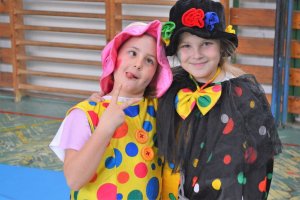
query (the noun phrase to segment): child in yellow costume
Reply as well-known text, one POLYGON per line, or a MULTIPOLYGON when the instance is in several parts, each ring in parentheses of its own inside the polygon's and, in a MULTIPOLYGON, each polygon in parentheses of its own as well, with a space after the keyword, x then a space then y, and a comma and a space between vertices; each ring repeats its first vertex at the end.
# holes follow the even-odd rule
MULTIPOLYGON (((91 200, 98 199, 108 200, 113 199, 162 199, 162 171, 163 161, 157 156, 156 123, 157 100, 168 88, 172 81, 172 74, 161 40, 161 23, 156 20, 148 24, 140 23, 134 23, 127 27, 112 40, 104 49, 102 53, 102 61, 103 71, 100 81, 101 90, 105 93, 103 102, 84 101, 71 108, 56 135, 50 145, 52 149, 64 163, 64 173, 68 184, 71 189, 71 198, 76 200, 85 199, 91 200)), ((172 194, 169 190, 166 196, 170 198, 177 197, 177 187, 172 194)))

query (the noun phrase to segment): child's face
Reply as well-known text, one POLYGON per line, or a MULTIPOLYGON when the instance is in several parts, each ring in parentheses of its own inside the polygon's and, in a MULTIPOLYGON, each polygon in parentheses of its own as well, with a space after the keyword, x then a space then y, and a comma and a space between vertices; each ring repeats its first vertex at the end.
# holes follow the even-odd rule
POLYGON ((220 52, 220 44, 219 40, 214 40, 202 38, 192 34, 185 32, 181 36, 178 47, 177 54, 179 58, 182 67, 195 78, 198 82, 206 82, 210 80, 215 74, 221 57, 220 52))
POLYGON ((148 35, 144 35, 140 37, 133 37, 128 40, 123 44, 119 50, 117 58, 116 69, 114 73, 114 87, 122 83, 122 89, 120 93, 121 96, 134 97, 142 97, 144 93, 145 89, 150 83, 154 76, 158 65, 157 58, 156 40, 152 37, 148 35))

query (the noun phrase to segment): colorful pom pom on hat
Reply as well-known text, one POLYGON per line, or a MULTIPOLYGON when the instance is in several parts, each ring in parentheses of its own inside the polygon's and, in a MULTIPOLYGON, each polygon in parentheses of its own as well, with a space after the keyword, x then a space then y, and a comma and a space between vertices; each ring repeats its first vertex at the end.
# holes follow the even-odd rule
POLYGON ((188 32, 203 38, 212 39, 226 39, 232 42, 236 48, 238 45, 238 39, 234 31, 231 26, 226 29, 225 21, 224 8, 221 3, 210 0, 178 0, 175 5, 171 9, 169 15, 169 21, 164 24, 162 30, 162 37, 167 47, 166 50, 168 56, 171 56, 175 54, 177 50, 180 35, 184 32, 188 32))

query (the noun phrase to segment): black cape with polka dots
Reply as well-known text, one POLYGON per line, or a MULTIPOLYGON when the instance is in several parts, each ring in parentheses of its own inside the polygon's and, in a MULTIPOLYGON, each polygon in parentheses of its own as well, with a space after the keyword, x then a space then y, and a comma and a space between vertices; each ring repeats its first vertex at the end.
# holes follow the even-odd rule
MULTIPOLYGON (((252 200, 266 199, 268 194, 272 177, 274 156, 280 153, 282 148, 268 101, 262 88, 257 82, 254 76, 247 74, 222 82, 222 94, 216 105, 204 116, 200 112, 195 105, 191 114, 184 120, 178 115, 175 109, 175 97, 179 89, 185 88, 189 88, 194 91, 196 87, 185 71, 180 67, 174 68, 174 80, 172 85, 164 96, 159 100, 157 116, 157 122, 158 144, 160 154, 169 162, 175 164, 174 171, 179 169, 184 176, 184 195, 189 199, 203 199, 212 200, 216 199, 241 200, 254 199, 252 200)), ((200 87, 204 83, 199 83, 200 87)))

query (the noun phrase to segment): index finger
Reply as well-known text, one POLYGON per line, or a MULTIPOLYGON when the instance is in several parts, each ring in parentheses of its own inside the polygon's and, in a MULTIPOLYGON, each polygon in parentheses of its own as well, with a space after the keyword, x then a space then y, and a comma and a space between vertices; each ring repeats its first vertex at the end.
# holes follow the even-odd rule
POLYGON ((111 103, 117 104, 119 95, 122 87, 122 85, 118 85, 116 89, 113 93, 111 101, 111 103))

